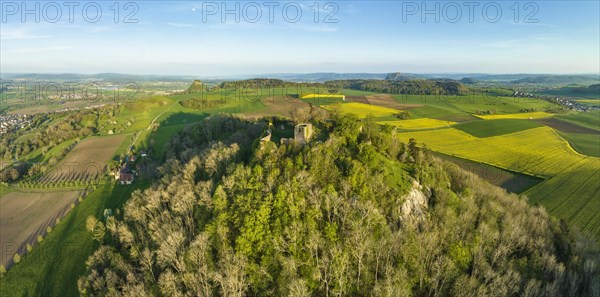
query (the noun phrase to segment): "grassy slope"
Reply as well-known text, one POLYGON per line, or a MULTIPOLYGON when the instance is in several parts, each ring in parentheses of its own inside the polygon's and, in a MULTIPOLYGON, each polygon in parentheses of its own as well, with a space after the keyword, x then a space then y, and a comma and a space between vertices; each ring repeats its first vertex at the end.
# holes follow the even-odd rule
POLYGON ((534 121, 515 119, 500 119, 498 120, 477 121, 467 122, 455 125, 454 128, 461 130, 477 137, 489 137, 507 134, 542 126, 534 121))

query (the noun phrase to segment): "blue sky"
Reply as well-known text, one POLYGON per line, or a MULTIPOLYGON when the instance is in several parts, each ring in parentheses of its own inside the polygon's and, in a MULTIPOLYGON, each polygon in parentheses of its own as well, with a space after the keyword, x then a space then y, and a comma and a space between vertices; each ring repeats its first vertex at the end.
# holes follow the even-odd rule
POLYGON ((112 1, 98 2, 102 12, 94 22, 96 8, 88 5, 84 20, 83 1, 73 8, 73 20, 69 20, 69 7, 58 1, 62 15, 57 15, 58 9, 47 2, 26 2, 27 9, 35 9, 35 3, 39 3, 40 10, 23 16, 22 2, 2 1, 2 19, 0 25, 0 72, 62 72, 85 73, 113 72, 143 74, 179 74, 205 76, 272 73, 341 72, 389 72, 436 73, 460 72, 499 73, 600 73, 600 1, 545 1, 519 2, 518 9, 514 1, 482 1, 470 8, 468 2, 430 1, 333 1, 315 3, 311 1, 282 2, 276 7, 268 1, 246 1, 162 2, 154 1, 120 2, 118 18, 112 1), (240 8, 239 13, 223 15, 222 2, 229 9, 235 10, 236 2, 240 8), (424 9, 435 12, 422 16, 424 9), (318 6, 320 13, 315 21, 315 11, 318 6), (129 13, 133 22, 124 22, 129 13), (469 17, 469 11, 473 12, 472 23, 469 17), (258 7, 262 15, 257 17, 258 7))

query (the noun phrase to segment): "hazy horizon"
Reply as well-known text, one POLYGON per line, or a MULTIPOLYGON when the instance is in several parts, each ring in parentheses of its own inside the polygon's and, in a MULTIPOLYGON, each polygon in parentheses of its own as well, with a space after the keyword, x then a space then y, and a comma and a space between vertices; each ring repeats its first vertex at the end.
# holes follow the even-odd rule
POLYGON ((437 2, 433 1, 421 2, 359 1, 318 2, 292 1, 282 3, 237 1, 219 2, 205 1, 201 2, 184 1, 170 3, 148 2, 119 2, 118 7, 111 3, 101 2, 96 6, 80 2, 3 2, 0 35, 0 73, 114 73, 211 76, 252 75, 279 73, 387 73, 399 71, 409 73, 567 74, 600 73, 600 43, 592 37, 600 34, 599 2, 595 1, 558 1, 520 2, 517 7, 511 2, 437 2))
POLYGON ((550 72, 546 73, 506 72, 501 72, 497 73, 491 72, 406 72, 402 71, 380 72, 342 72, 321 71, 317 72, 289 72, 267 73, 240 73, 225 75, 195 74, 169 74, 149 73, 105 72, 2 72, 1 75, 81 75, 90 76, 107 74, 122 75, 145 76, 161 76, 184 77, 236 77, 257 76, 280 75, 299 75, 322 74, 356 74, 383 75, 393 73, 425 75, 554 75, 558 76, 579 75, 600 75, 600 72, 596 73, 590 72, 580 72, 554 73, 550 72))

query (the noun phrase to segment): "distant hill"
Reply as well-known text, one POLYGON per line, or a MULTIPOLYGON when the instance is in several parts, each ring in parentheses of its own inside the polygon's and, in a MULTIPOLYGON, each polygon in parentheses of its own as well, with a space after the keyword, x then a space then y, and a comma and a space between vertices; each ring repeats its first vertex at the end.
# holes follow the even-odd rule
POLYGON ((555 88, 543 90, 539 93, 559 96, 568 97, 585 98, 596 99, 600 99, 600 84, 596 84, 585 87, 577 86, 571 86, 559 88, 555 88))
POLYGON ((477 82, 478 81, 472 78, 462 78, 460 81, 461 83, 466 84, 473 84, 477 82))
POLYGON ((572 84, 585 85, 596 84, 600 83, 600 77, 597 75, 543 75, 539 76, 530 76, 516 80, 512 81, 512 83, 525 83, 548 84, 550 85, 563 84, 567 85, 572 84))
POLYGON ((295 82, 323 82, 331 80, 363 79, 377 79, 382 80, 386 78, 387 74, 385 73, 309 73, 305 74, 272 74, 256 75, 252 77, 259 78, 272 78, 295 82))
POLYGON ((467 75, 462 79, 468 79, 473 81, 507 83, 515 84, 522 83, 531 83, 549 85, 567 85, 572 84, 583 85, 587 85, 600 83, 600 79, 599 75, 590 74, 574 75, 564 75, 542 74, 500 74, 498 75, 486 74, 480 75, 467 75))
POLYGON ((396 72, 395 73, 391 73, 387 75, 385 79, 388 80, 402 81, 418 79, 422 79, 425 77, 420 75, 419 75, 396 72))
POLYGON ((201 92, 204 90, 204 86, 201 80, 194 80, 187 90, 188 93, 201 92))

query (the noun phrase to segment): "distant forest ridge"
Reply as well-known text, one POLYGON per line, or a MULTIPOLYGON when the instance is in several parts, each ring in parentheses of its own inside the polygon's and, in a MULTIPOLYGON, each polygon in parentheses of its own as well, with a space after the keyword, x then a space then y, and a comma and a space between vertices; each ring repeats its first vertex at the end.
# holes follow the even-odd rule
POLYGON ((354 79, 371 80, 424 80, 428 79, 441 80, 461 80, 471 82, 530 83, 560 85, 590 85, 600 83, 600 74, 496 74, 474 73, 444 73, 420 74, 396 72, 392 73, 340 73, 325 72, 321 73, 285 73, 238 75, 208 76, 180 75, 143 75, 112 73, 84 74, 68 73, 58 73, 54 74, 44 73, 0 73, 0 80, 9 80, 66 81, 80 82, 91 81, 112 81, 116 82, 125 81, 190 81, 197 79, 219 82, 237 80, 245 80, 255 78, 264 78, 279 79, 294 82, 323 82, 335 80, 350 80, 354 79))

